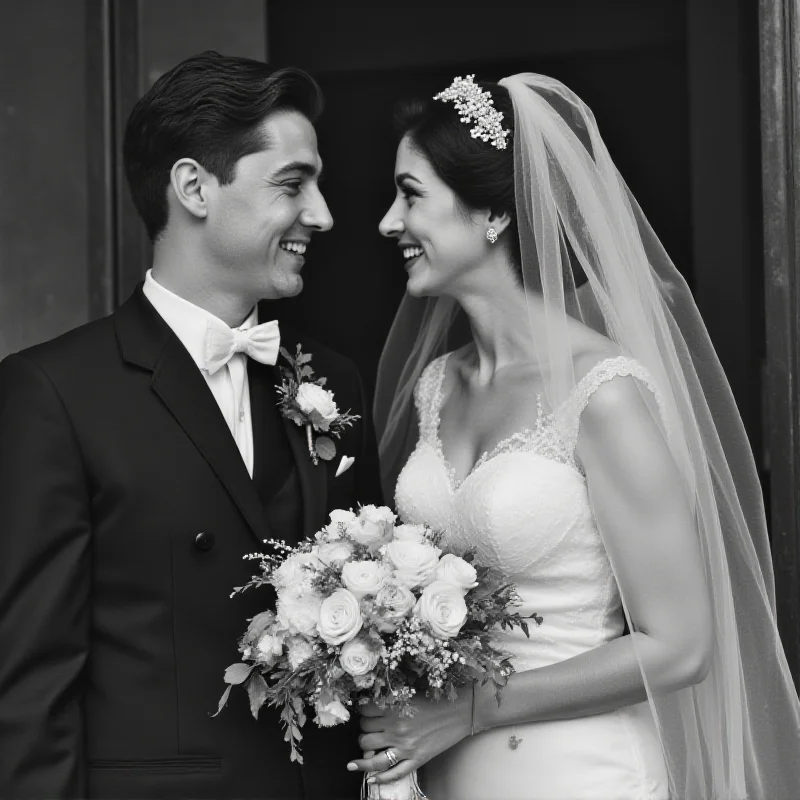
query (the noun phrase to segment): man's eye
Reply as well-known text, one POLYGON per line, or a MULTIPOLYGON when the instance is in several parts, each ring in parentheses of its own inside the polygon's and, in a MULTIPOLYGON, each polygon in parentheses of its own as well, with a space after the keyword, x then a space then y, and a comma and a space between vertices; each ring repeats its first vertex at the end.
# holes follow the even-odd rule
POLYGON ((297 181, 290 181, 283 184, 284 188, 288 190, 290 194, 298 194, 301 188, 301 182, 297 181))

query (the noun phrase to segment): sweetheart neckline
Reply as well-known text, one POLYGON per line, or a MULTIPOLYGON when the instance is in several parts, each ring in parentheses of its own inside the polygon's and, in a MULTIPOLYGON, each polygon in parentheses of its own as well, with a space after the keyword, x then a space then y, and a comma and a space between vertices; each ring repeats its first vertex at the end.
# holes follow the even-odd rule
MULTIPOLYGON (((455 468, 446 457, 440 433, 441 420, 442 392, 447 363, 450 353, 441 356, 437 365, 439 374, 435 376, 434 392, 431 401, 433 417, 430 434, 433 440, 434 448, 446 472, 451 490, 455 493, 481 467, 503 452, 503 448, 518 438, 535 435, 541 435, 549 428, 555 431, 557 416, 582 389, 589 384, 595 374, 601 372, 601 368, 615 362, 631 362, 626 356, 616 356, 603 359, 594 365, 573 388, 568 397, 552 412, 544 413, 542 403, 542 393, 537 391, 537 420, 535 428, 526 427, 512 433, 499 441, 490 449, 484 450, 463 478, 459 479, 456 474, 455 468)), ((574 452, 564 447, 564 453, 568 460, 564 462, 541 454, 546 459, 572 467, 581 477, 586 478, 574 460, 574 452)), ((660 398, 646 376, 639 375, 655 393, 660 409, 662 404, 660 398)), ((619 374, 635 374, 627 371, 619 374)))

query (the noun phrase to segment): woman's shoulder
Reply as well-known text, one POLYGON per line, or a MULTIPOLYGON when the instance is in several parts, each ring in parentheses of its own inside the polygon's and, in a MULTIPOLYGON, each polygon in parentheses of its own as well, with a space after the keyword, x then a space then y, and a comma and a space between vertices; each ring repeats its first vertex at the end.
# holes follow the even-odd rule
POLYGON ((651 422, 654 417, 663 419, 662 399, 654 378, 640 361, 613 347, 599 352, 582 354, 575 362, 576 383, 571 408, 576 421, 584 432, 594 435, 618 434, 621 424, 631 427, 638 420, 651 422))

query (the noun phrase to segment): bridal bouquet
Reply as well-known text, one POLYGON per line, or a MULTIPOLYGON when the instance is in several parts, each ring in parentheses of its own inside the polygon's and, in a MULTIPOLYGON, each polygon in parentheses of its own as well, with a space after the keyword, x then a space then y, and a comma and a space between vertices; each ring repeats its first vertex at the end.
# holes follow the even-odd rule
POLYGON ((244 557, 259 561, 259 574, 231 594, 270 584, 277 592, 276 611, 265 610, 252 618, 238 646, 243 658, 225 671, 226 687, 216 714, 223 710, 233 686, 240 685, 248 692, 251 711, 256 718, 263 704, 280 708, 291 760, 303 763, 299 745, 308 710, 317 725, 327 728, 347 721, 353 708, 371 701, 381 707, 396 707, 400 714, 413 714, 411 699, 420 692, 435 700, 456 698, 457 689, 473 681, 491 682, 498 697, 513 669, 509 657, 492 639, 492 629, 518 627, 528 634, 527 621, 512 609, 520 602, 514 586, 494 570, 475 563, 473 553, 444 552, 440 533, 420 525, 396 524, 396 516, 387 508, 368 505, 357 511, 335 510, 323 531, 293 547, 270 539, 276 554, 252 554, 244 557))

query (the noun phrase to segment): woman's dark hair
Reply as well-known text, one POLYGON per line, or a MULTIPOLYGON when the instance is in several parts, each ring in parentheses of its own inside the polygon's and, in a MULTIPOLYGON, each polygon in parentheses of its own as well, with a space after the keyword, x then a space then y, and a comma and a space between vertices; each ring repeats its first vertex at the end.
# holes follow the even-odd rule
POLYGON ((135 105, 127 122, 123 144, 123 162, 133 201, 145 225, 152 242, 165 230, 168 219, 167 188, 172 167, 182 157, 194 158, 223 185, 234 181, 237 160, 269 147, 260 127, 267 115, 279 109, 297 110, 314 123, 322 111, 321 89, 310 75, 297 68, 273 69, 259 61, 207 51, 183 61, 160 77, 135 105))
POLYGON ((489 209, 496 213, 508 213, 512 221, 507 230, 506 236, 513 264, 521 271, 521 261, 516 216, 513 146, 514 113, 511 99, 507 90, 496 83, 478 82, 480 89, 491 92, 495 109, 504 114, 503 127, 511 131, 506 149, 500 151, 489 142, 472 138, 470 132, 473 124, 461 122, 453 103, 434 100, 414 100, 400 103, 395 114, 395 128, 400 137, 408 136, 412 145, 428 160, 437 175, 449 187, 464 206, 475 209, 489 209))

